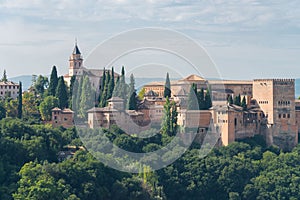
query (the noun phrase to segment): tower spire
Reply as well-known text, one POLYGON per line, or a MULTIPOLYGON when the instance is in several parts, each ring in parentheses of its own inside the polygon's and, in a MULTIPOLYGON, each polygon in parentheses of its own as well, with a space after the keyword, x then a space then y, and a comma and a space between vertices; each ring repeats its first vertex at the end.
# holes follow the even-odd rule
POLYGON ((73 54, 81 54, 81 53, 78 47, 77 42, 77 38, 75 38, 75 46, 73 52, 73 54))

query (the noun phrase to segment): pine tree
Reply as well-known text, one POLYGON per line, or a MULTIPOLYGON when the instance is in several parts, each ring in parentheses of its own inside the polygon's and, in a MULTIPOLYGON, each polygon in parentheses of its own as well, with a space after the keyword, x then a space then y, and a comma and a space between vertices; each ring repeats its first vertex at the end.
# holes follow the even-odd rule
POLYGON ((199 106, 197 96, 197 86, 193 83, 191 87, 190 86, 190 90, 188 96, 187 109, 190 110, 199 110, 199 106))
POLYGON ((65 84, 63 76, 59 77, 58 83, 56 91, 56 96, 59 100, 59 106, 62 110, 63 109, 68 107, 68 97, 67 86, 65 84))
POLYGON ((169 77, 169 73, 167 73, 166 78, 164 89, 164 96, 165 98, 168 97, 170 98, 171 96, 171 86, 169 77))
POLYGON ((242 106, 244 111, 245 110, 247 109, 247 105, 245 96, 244 96, 241 103, 241 108, 242 106))
POLYGON ((3 71, 3 76, 1 80, 3 82, 7 82, 8 81, 7 77, 6 70, 3 71))
POLYGON ((234 103, 233 100, 232 95, 229 95, 228 99, 227 100, 230 105, 232 105, 234 103))
POLYGON ((128 98, 127 104, 126 108, 129 110, 136 110, 137 108, 137 99, 136 95, 137 96, 135 88, 135 82, 133 74, 131 74, 130 79, 129 89, 128 98))
POLYGON ((211 98, 210 91, 208 88, 205 95, 205 110, 207 110, 212 107, 212 99, 211 98))
POLYGON ((48 94, 54 96, 56 95, 56 92, 58 84, 58 78, 56 66, 53 66, 52 71, 50 77, 50 81, 48 91, 49 91, 48 94))
POLYGON ((18 97, 18 118, 21 119, 22 117, 22 107, 23 109, 22 100, 22 82, 19 82, 19 86, 18 97))

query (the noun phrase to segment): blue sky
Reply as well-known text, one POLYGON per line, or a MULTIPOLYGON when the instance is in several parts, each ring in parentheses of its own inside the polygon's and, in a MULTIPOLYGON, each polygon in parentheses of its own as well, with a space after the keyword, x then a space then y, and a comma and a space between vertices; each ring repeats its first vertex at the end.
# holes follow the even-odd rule
POLYGON ((295 78, 300 78, 300 6, 299 1, 269 0, 260 1, 252 0, 204 0, 194 1, 166 0, 162 1, 156 0, 141 1, 125 0, 114 0, 108 1, 98 0, 57 0, 53 1, 33 0, 0 0, 0 70, 6 69, 9 77, 27 74, 49 74, 53 65, 57 66, 60 74, 67 73, 68 58, 73 49, 75 37, 77 37, 81 51, 85 57, 100 43, 110 37, 120 32, 136 28, 151 27, 162 27, 176 30, 183 33, 192 38, 205 48, 215 63, 222 76, 227 79, 245 79, 278 77, 295 78))

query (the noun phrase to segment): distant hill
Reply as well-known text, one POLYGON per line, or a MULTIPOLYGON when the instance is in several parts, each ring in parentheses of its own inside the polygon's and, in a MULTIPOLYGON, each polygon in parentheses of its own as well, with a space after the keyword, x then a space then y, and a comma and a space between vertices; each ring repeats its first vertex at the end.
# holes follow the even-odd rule
POLYGON ((19 76, 10 78, 8 79, 16 83, 21 82, 22 82, 22 87, 23 91, 28 90, 32 83, 32 75, 22 75, 24 76, 19 76))

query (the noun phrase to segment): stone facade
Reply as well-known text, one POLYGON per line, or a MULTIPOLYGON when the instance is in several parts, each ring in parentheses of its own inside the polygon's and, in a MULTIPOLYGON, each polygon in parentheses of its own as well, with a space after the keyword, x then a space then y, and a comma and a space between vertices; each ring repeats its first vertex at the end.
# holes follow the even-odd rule
POLYGON ((296 124, 295 99, 295 84, 294 79, 258 79, 253 81, 253 97, 256 101, 265 114, 267 118, 268 133, 266 135, 266 140, 269 145, 274 144, 284 149, 290 149, 296 145, 298 141, 298 128, 296 124))
POLYGON ((55 127, 64 126, 62 127, 68 128, 72 127, 74 124, 74 112, 72 110, 68 109, 63 109, 63 110, 59 108, 55 108, 53 109, 52 110, 52 126, 55 127))
POLYGON ((4 82, 0 82, 0 98, 10 97, 14 99, 16 99, 18 97, 19 93, 19 84, 17 84, 11 81, 6 81, 4 82))

